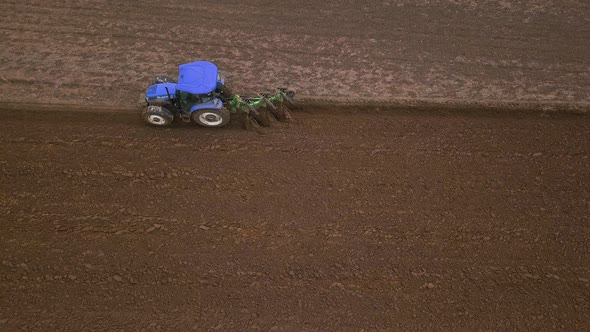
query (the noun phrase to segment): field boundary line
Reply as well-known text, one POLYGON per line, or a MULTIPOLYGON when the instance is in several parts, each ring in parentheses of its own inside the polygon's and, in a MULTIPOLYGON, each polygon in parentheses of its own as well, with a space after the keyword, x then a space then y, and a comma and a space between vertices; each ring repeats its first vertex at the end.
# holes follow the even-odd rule
MULTIPOLYGON (((353 110, 366 111, 377 110, 381 111, 394 110, 417 110, 448 113, 453 112, 463 113, 488 111, 493 112, 501 111, 508 114, 531 113, 553 113, 576 114, 590 114, 590 103, 580 102, 557 102, 541 101, 537 102, 505 101, 448 100, 444 99, 372 99, 366 98, 362 99, 354 98, 318 96, 296 96, 295 110, 310 111, 334 111, 334 106, 343 110, 353 110)), ((127 104, 118 106, 108 105, 90 105, 59 103, 28 103, 0 102, 0 111, 64 112, 97 113, 126 113, 139 112, 140 107, 127 104)))

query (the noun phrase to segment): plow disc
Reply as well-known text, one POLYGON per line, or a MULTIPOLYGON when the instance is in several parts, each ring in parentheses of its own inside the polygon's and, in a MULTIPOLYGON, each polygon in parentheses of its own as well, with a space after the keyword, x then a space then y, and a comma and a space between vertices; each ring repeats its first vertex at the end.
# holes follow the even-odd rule
POLYGON ((231 113, 236 114, 243 113, 247 121, 246 126, 249 126, 251 121, 253 121, 260 126, 267 127, 273 122, 277 121, 282 122, 288 122, 292 119, 288 108, 294 106, 293 98, 296 92, 282 88, 279 88, 274 94, 270 93, 266 93, 253 97, 242 97, 238 94, 234 94, 224 102, 231 113))

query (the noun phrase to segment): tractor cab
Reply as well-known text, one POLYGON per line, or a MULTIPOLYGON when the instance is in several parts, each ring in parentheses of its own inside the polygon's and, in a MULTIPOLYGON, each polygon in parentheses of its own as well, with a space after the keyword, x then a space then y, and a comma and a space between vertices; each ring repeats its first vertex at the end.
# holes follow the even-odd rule
POLYGON ((179 109, 183 111, 190 112, 190 107, 196 104, 202 104, 214 100, 215 96, 215 93, 201 94, 194 94, 186 91, 176 90, 175 97, 176 102, 179 109))
POLYGON ((206 105, 212 104, 216 110, 221 103, 216 97, 216 91, 218 91, 224 86, 224 81, 220 79, 217 66, 210 62, 200 61, 179 65, 179 73, 178 82, 175 87, 177 107, 182 111, 190 113, 203 107, 193 108, 199 104, 206 105))

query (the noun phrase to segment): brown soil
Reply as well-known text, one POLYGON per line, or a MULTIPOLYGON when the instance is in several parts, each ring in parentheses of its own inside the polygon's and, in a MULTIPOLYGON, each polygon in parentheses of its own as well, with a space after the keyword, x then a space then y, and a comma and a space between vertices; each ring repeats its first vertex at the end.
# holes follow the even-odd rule
POLYGON ((277 124, 262 135, 233 126, 219 131, 184 125, 162 130, 144 125, 135 113, 28 112, 15 110, 3 112, 0 124, 0 213, 3 217, 0 238, 0 326, 2 330, 170 330, 358 331, 379 330, 584 330, 590 323, 590 187, 589 154, 590 117, 584 116, 476 114, 388 111, 359 112, 330 110, 294 113, 294 124, 277 124))
POLYGON ((562 102, 590 105, 589 43, 590 5, 587 1, 573 0, 478 1, 456 0, 322 1, 318 0, 284 1, 215 1, 199 2, 183 0, 130 2, 109 0, 89 1, 4 0, 0 5, 0 101, 104 105, 133 105, 154 73, 176 76, 178 64, 201 59, 215 61, 238 93, 262 92, 281 86, 297 89, 299 96, 335 96, 359 99, 399 99, 507 102, 562 102))
POLYGON ((589 84, 589 4, 578 0, 474 1, 470 0, 318 1, 141 1, 8 0, 0 2, 0 273, 0 331, 193 330, 243 331, 504 330, 586 330, 590 324, 590 151, 589 84), (304 106, 293 112, 294 122, 246 132, 235 119, 228 129, 212 130, 181 124, 167 130, 144 126, 138 114, 131 111, 153 74, 176 75, 177 65, 199 59, 215 61, 238 93, 262 92, 280 86, 296 89, 304 106), (574 110, 578 115, 545 111, 574 110))

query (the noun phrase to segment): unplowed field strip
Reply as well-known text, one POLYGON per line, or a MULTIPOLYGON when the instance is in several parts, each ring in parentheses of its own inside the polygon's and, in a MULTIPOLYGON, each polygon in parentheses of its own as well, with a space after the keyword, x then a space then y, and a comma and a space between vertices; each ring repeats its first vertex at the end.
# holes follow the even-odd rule
POLYGON ((325 3, 317 0, 299 1, 295 9, 290 2, 274 2, 263 5, 242 1, 204 4, 183 0, 162 2, 68 1, 52 2, 32 0, 28 1, 6 1, 0 4, 0 65, 0 100, 7 103, 26 95, 25 102, 115 106, 132 106, 155 74, 175 75, 178 64, 203 59, 216 62, 230 83, 242 94, 261 92, 284 86, 297 90, 301 95, 346 98, 367 101, 378 99, 405 100, 442 100, 456 102, 475 100, 526 103, 588 103, 590 99, 586 38, 590 8, 586 3, 573 0, 540 3, 532 0, 516 3, 490 1, 482 3, 463 1, 406 1, 359 3, 351 2, 325 3))

